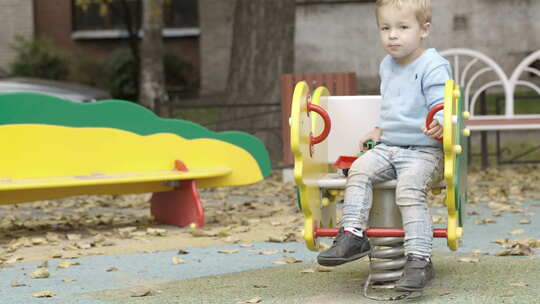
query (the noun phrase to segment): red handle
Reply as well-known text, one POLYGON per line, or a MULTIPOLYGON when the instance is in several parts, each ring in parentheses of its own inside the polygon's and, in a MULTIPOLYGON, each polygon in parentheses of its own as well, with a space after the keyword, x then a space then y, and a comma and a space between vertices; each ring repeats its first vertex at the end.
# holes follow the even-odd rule
POLYGON ((331 127, 331 123, 330 118, 327 112, 321 107, 320 106, 309 103, 307 105, 308 114, 310 112, 308 111, 313 111, 317 113, 321 116, 324 121, 324 128, 320 135, 316 137, 314 137, 310 135, 310 144, 313 145, 317 144, 323 141, 329 134, 331 127))
MULTIPOLYGON (((431 124, 433 120, 434 115, 438 112, 444 109, 444 105, 445 104, 441 103, 436 105, 428 112, 428 114, 426 118, 426 129, 428 129, 431 124)), ((438 139, 435 139, 440 142, 444 141, 442 137, 438 139)))
MULTIPOLYGON (((405 237, 404 229, 395 228, 370 228, 366 230, 367 237, 405 237)), ((315 237, 333 237, 337 236, 338 232, 338 228, 319 228, 315 227, 314 230, 315 237)), ((438 238, 447 238, 447 228, 434 228, 433 231, 433 237, 438 238)))

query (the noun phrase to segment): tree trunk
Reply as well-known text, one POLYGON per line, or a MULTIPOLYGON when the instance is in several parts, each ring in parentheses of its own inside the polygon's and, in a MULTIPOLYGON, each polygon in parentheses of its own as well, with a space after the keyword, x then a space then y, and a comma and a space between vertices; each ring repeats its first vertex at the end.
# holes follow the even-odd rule
POLYGON ((168 96, 165 87, 165 83, 163 57, 163 41, 162 37, 163 21, 163 0, 143 0, 143 37, 140 50, 141 57, 140 72, 139 101, 142 105, 161 115, 159 107, 168 101, 168 96))
POLYGON ((221 123, 217 124, 219 130, 242 130, 253 134, 261 139, 269 150, 271 158, 276 161, 281 159, 281 136, 280 85, 279 78, 281 74, 293 72, 294 66, 294 38, 295 16, 295 0, 237 0, 234 15, 233 42, 227 87, 228 96, 226 101, 230 106, 220 114, 221 123))

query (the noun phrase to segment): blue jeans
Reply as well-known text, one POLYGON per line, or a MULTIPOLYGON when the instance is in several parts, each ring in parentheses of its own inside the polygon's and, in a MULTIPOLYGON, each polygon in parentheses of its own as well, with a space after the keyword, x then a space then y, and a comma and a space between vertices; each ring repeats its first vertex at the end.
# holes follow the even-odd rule
POLYGON ((396 195, 396 203, 399 207, 402 216, 403 226, 405 233, 404 245, 406 255, 411 253, 430 256, 432 248, 432 222, 429 207, 427 203, 427 193, 433 183, 440 180, 443 167, 443 153, 441 148, 434 147, 416 146, 403 147, 380 144, 373 149, 366 152, 353 163, 348 173, 341 224, 344 228, 353 227, 360 227, 367 230, 373 194, 373 184, 397 178, 396 195))

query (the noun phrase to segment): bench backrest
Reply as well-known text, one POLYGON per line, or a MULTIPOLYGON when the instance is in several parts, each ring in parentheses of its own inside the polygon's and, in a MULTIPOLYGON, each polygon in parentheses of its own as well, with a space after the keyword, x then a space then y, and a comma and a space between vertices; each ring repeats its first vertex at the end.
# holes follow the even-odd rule
MULTIPOLYGON (((379 112, 382 101, 382 96, 329 96, 327 97, 321 97, 320 104, 329 114, 331 121, 331 130, 326 140, 317 145, 317 149, 325 149, 327 152, 328 163, 332 164, 336 161, 338 157, 343 155, 356 156, 360 150, 360 140, 365 134, 373 129, 379 117, 379 112)), ((322 129, 322 120, 317 117, 317 129, 314 136, 318 135, 322 129)))

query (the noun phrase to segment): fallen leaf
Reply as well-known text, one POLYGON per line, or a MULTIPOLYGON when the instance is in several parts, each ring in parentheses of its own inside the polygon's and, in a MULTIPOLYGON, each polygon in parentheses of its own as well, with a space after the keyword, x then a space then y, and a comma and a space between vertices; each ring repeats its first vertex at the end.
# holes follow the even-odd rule
POLYGON ((446 219, 444 217, 437 215, 433 215, 432 218, 432 223, 442 223, 446 222, 446 219))
POLYGON ((236 243, 240 241, 240 239, 238 237, 234 236, 229 236, 225 238, 222 240, 228 243, 236 243))
POLYGON ((259 254, 262 255, 271 255, 276 254, 280 251, 276 250, 262 250, 264 251, 259 251, 259 254))
POLYGON ((57 265, 57 268, 68 268, 74 265, 80 265, 80 263, 76 262, 69 261, 65 261, 60 263, 57 265))
POLYGON ((277 260, 279 261, 273 261, 270 263, 278 265, 283 265, 287 264, 287 262, 282 260, 277 260))
POLYGON ((301 273, 314 273, 315 271, 314 269, 310 268, 306 269, 305 269, 300 272, 301 273))
POLYGON ((302 261, 302 260, 294 258, 295 257, 286 257, 285 260, 286 262, 291 264, 294 263, 301 263, 302 261))
POLYGON ((15 281, 10 283, 11 287, 19 287, 26 286, 26 284, 19 282, 15 281))
POLYGON ((529 284, 524 282, 518 282, 514 283, 510 283, 510 286, 517 287, 524 287, 529 286, 529 284))
POLYGON ((23 258, 19 256, 15 256, 10 258, 5 261, 6 264, 12 264, 17 262, 21 260, 23 260, 23 258))
POLYGON ((330 267, 322 266, 318 266, 317 271, 320 272, 331 272, 334 270, 330 267))
POLYGON ((36 279, 47 278, 51 275, 50 274, 48 270, 49 269, 43 268, 39 268, 31 274, 31 278, 36 279))
POLYGON ((175 265, 185 263, 185 262, 182 258, 175 256, 173 256, 172 259, 172 263, 175 265))
POLYGON ((523 229, 519 229, 509 232, 509 234, 513 235, 517 235, 522 234, 526 231, 523 229))
POLYGON ((184 249, 179 249, 177 253, 179 255, 185 255, 190 253, 186 250, 184 249))
POLYGON ((478 263, 480 260, 477 258, 464 257, 459 259, 458 260, 458 261, 468 263, 478 263))
POLYGON ((32 238, 31 241, 33 245, 43 245, 48 243, 48 242, 45 238, 39 237, 35 237, 37 238, 32 238))
POLYGON ((81 234, 67 234, 67 236, 66 236, 68 240, 73 241, 79 240, 83 237, 82 236, 81 234))
POLYGON ((167 235, 167 231, 165 229, 151 228, 147 228, 147 234, 155 236, 165 236, 167 235))
POLYGON ((199 229, 192 229, 188 232, 194 237, 211 237, 216 236, 216 234, 206 231, 199 229))
POLYGON ((51 242, 56 242, 60 241, 60 235, 56 233, 48 232, 47 231, 46 238, 47 240, 51 242))
POLYGON ((151 294, 151 290, 149 288, 145 287, 138 287, 134 288, 129 291, 130 297, 143 297, 147 296, 151 294))
POLYGON ((38 292, 32 294, 33 297, 39 298, 52 297, 56 295, 56 293, 52 291, 46 290, 38 292))
POLYGON ((263 299, 259 297, 255 297, 247 300, 243 300, 237 303, 244 303, 253 304, 260 303, 262 300, 263 299))
POLYGON ((529 219, 523 219, 519 221, 519 224, 530 224, 531 222, 531 220, 529 219))
POLYGON ((494 242, 499 244, 501 245, 508 242, 508 239, 506 238, 502 238, 498 239, 494 242))
POLYGON ((64 282, 72 282, 77 281, 77 279, 71 278, 67 278, 62 280, 64 282))
POLYGON ((275 236, 271 236, 268 238, 268 242, 281 243, 285 242, 283 237, 275 236))
POLYGON ((118 271, 118 268, 114 266, 111 267, 107 269, 106 268, 106 272, 109 272, 118 271))
POLYGON ((217 252, 219 253, 229 254, 238 253, 239 251, 239 249, 222 249, 217 252))

